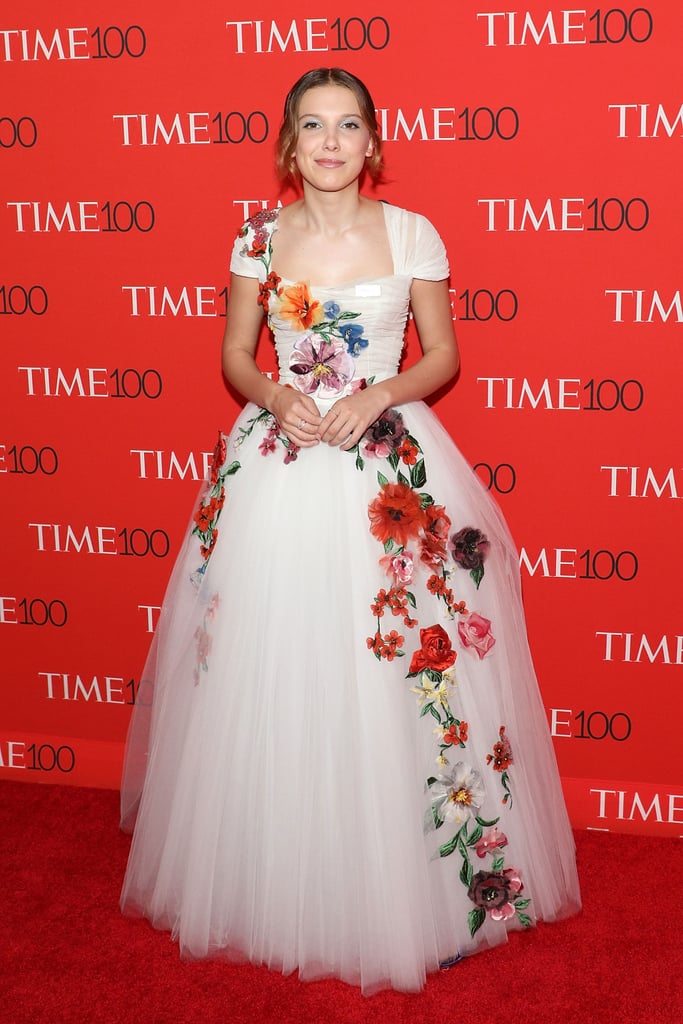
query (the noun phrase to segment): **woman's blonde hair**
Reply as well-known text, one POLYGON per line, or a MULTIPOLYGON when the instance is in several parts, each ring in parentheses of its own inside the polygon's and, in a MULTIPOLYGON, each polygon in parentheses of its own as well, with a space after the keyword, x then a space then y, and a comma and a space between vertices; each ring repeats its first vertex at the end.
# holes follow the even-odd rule
POLYGON ((349 89, 357 100, 362 120, 370 134, 372 143, 372 152, 367 161, 367 170, 374 181, 380 177, 383 168, 382 143, 379 133, 373 100, 365 84, 357 77, 344 69, 323 67, 311 70, 303 75, 292 87, 285 100, 283 118, 276 146, 276 169, 281 179, 298 180, 298 171, 294 158, 298 134, 298 117, 300 101, 305 92, 313 88, 331 85, 339 86, 349 89))

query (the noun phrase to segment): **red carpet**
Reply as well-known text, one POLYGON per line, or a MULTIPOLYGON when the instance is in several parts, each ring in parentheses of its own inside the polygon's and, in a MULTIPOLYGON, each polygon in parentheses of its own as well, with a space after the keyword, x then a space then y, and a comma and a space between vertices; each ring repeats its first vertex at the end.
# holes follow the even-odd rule
POLYGON ((679 841, 593 832, 576 833, 585 911, 576 919, 514 935, 508 945, 467 959, 445 972, 433 975, 419 996, 385 992, 368 999, 339 981, 306 983, 248 966, 182 962, 167 934, 119 916, 117 900, 130 840, 117 830, 118 793, 4 782, 0 784, 0 841, 2 852, 2 951, 0 955, 0 1024, 248 1024, 329 1022, 399 1024, 565 1024, 679 1024, 683 1018, 683 949, 681 915, 683 900, 683 845, 679 841))

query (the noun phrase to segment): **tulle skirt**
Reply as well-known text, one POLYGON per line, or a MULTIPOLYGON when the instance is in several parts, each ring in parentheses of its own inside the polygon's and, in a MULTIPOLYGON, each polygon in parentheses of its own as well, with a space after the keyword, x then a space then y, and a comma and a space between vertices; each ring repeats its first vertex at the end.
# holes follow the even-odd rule
POLYGON ((351 454, 322 445, 296 453, 286 446, 270 416, 249 404, 217 450, 212 479, 200 497, 171 578, 143 677, 129 735, 122 791, 122 822, 135 830, 121 901, 124 912, 144 914, 155 926, 171 930, 185 957, 227 956, 314 978, 334 975, 371 992, 383 987, 415 992, 441 963, 505 941, 509 931, 568 915, 580 906, 573 845, 548 728, 527 645, 515 549, 499 511, 426 404, 406 404, 384 438, 351 454))

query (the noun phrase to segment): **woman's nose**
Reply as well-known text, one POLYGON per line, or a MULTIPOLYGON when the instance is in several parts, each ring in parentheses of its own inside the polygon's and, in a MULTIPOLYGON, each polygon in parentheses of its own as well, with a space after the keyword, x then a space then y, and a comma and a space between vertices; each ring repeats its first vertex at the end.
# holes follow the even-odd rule
POLYGON ((339 144, 336 132, 334 129, 329 129, 326 134, 324 142, 324 148, 333 150, 337 149, 339 144))

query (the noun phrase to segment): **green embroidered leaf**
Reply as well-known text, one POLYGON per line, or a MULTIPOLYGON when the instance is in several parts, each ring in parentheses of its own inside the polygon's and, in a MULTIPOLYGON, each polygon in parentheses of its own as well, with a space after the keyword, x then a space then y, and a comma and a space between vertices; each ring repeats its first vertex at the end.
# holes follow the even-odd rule
POLYGON ((433 776, 430 776, 426 781, 427 786, 430 787, 436 782, 438 782, 437 778, 433 776))
POLYGON ((518 912, 517 916, 519 920, 523 927, 528 928, 532 926, 532 922, 530 917, 524 913, 518 912))
POLYGON ((241 467, 240 461, 234 461, 229 465, 225 471, 224 469, 225 475, 231 476, 235 474, 241 467))
POLYGON ((360 455, 359 453, 356 457, 355 464, 357 469, 359 470, 363 470, 364 468, 364 461, 360 455))
POLYGON ((439 815, 436 805, 432 805, 431 809, 434 828, 438 830, 444 823, 443 819, 439 815))
POLYGON ((397 474, 397 480, 398 482, 407 486, 410 486, 409 481, 400 469, 397 474))
POLYGON ((416 600, 414 594, 411 592, 406 592, 406 596, 409 604, 414 608, 416 608, 416 600))
POLYGON ((387 485, 389 481, 382 473, 378 471, 377 474, 377 478, 380 485, 382 487, 387 485))
POLYGON ((422 449, 418 441, 414 436, 409 433, 407 436, 407 440, 409 441, 411 445, 415 446, 419 452, 422 452, 422 449))
POLYGON ((436 709, 433 703, 429 705, 429 711, 433 718, 441 725, 441 719, 439 713, 436 709))
POLYGON ((469 912, 468 917, 468 923, 471 937, 473 937, 475 934, 484 923, 486 915, 484 909, 477 907, 469 912))
POLYGON ((515 908, 519 910, 526 908, 531 902, 531 898, 521 898, 515 900, 514 903, 515 908))
POLYGON ((468 859, 463 861, 460 872, 460 879, 464 885, 466 885, 469 889, 473 875, 473 870, 470 862, 468 859))
POLYGON ((484 575, 484 568, 482 564, 481 566, 475 568, 470 571, 470 575, 478 589, 482 579, 484 575))
POLYGON ((337 322, 350 319, 357 318, 361 315, 360 313, 348 311, 342 311, 337 318, 337 322))
POLYGON ((499 822, 500 818, 498 817, 495 819, 490 820, 484 819, 477 815, 475 819, 477 823, 483 827, 491 827, 495 825, 499 822))
POLYGON ((422 510, 434 504, 434 500, 432 496, 424 492, 420 492, 419 496, 421 500, 421 504, 422 510))
POLYGON ((477 824, 471 834, 467 838, 467 846, 470 847, 474 846, 482 837, 483 833, 482 827, 477 824))
POLYGON ((415 488, 424 486, 427 478, 426 473, 424 459, 422 459, 413 466, 411 467, 410 472, 411 485, 415 488))
POLYGON ((504 857, 498 856, 494 858, 491 866, 491 870, 495 872, 498 871, 502 871, 504 864, 504 857))
POLYGON ((430 681, 440 683, 442 680, 442 673, 438 671, 434 670, 430 668, 426 668, 424 671, 430 681))
POLYGON ((384 543, 384 550, 386 554, 392 551, 393 545, 394 543, 392 538, 388 538, 384 543))
POLYGON ((457 835, 439 847, 439 853, 440 857, 445 857, 451 855, 455 849, 457 844, 457 835))
POLYGON ((387 460, 391 466, 394 471, 396 470, 399 461, 399 457, 395 450, 387 456, 387 460))
POLYGON ((428 703, 424 704, 420 711, 419 717, 421 718, 425 716, 426 714, 430 713, 433 706, 433 701, 428 703))

